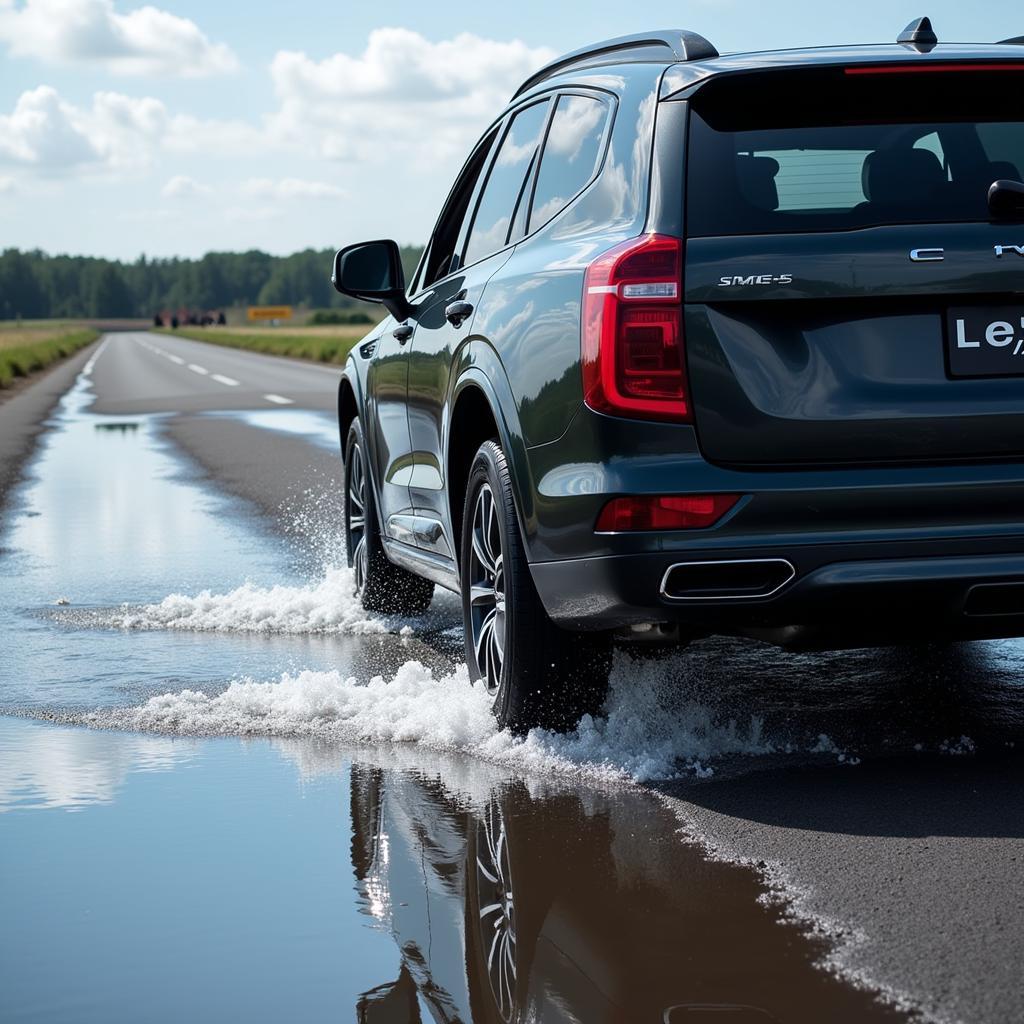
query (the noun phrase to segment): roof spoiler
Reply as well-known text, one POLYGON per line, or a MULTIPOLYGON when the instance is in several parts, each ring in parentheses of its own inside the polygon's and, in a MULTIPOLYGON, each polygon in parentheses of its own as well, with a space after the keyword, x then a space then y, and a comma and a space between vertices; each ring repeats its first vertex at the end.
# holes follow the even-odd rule
POLYGON ((650 60, 694 61, 719 57, 718 51, 705 37, 693 32, 678 29, 649 32, 613 38, 577 50, 558 58, 542 68, 524 82, 514 94, 513 99, 550 77, 575 67, 585 67, 650 60))

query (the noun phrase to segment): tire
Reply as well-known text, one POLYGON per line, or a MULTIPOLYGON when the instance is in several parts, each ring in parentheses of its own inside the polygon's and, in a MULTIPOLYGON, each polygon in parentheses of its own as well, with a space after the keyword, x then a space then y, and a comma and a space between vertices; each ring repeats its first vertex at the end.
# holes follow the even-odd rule
POLYGON ((344 466, 344 522, 346 545, 349 564, 354 570, 357 596, 366 610, 389 615, 415 616, 425 612, 432 599, 435 584, 389 562, 382 545, 373 489, 367 470, 366 447, 359 417, 353 420, 346 440, 344 466))
POLYGON ((598 714, 606 697, 611 658, 611 644, 607 635, 575 633, 556 628, 545 612, 533 582, 525 555, 506 457, 494 440, 481 445, 470 468, 462 523, 460 572, 467 662, 471 680, 483 680, 494 701, 493 710, 500 726, 521 734, 535 727, 561 731, 573 728, 584 714, 598 714))

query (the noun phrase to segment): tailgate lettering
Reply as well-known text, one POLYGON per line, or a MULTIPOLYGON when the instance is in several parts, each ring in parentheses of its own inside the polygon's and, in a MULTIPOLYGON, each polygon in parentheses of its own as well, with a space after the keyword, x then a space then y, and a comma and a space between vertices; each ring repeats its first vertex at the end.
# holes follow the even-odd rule
POLYGON ((1004 347, 1008 345, 1013 341, 1014 335, 1014 328, 1008 323, 1004 321, 996 321, 988 325, 986 329, 985 336, 986 340, 990 345, 998 347, 1004 347))
MULTIPOLYGON (((984 340, 987 345, 996 348, 1004 348, 1014 345, 1013 355, 1018 356, 1024 352, 1024 337, 1016 338, 1016 327, 1008 321, 999 320, 988 323, 984 329, 984 340)), ((956 349, 976 349, 982 346, 982 340, 971 341, 967 337, 966 321, 962 318, 955 318, 956 349)), ((1020 326, 1024 331, 1024 317, 1020 318, 1020 326)))
POLYGON ((982 344, 978 341, 966 341, 966 332, 965 321, 962 319, 956 319, 957 346, 959 349, 978 348, 982 344))

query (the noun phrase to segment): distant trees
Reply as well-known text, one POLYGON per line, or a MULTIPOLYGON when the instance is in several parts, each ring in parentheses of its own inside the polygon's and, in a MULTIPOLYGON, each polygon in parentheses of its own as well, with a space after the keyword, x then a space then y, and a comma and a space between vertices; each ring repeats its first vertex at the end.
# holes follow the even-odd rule
MULTIPOLYGON (((360 304, 336 293, 329 282, 332 251, 306 250, 281 258, 256 250, 240 253, 208 253, 200 259, 147 259, 144 255, 131 264, 79 256, 51 256, 40 251, 7 250, 0 254, 0 319, 27 318, 126 317, 150 317, 157 312, 176 309, 213 310, 236 306, 286 304, 326 309, 359 310, 360 304)), ((410 274, 422 250, 411 246, 402 249, 403 262, 410 274)))

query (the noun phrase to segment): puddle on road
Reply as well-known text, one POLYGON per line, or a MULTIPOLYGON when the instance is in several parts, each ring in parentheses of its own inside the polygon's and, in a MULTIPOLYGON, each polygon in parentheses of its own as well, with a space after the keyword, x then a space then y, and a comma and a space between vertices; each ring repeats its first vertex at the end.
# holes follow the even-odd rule
POLYGON ((335 454, 339 451, 338 419, 332 414, 314 410, 294 409, 272 409, 270 410, 249 410, 211 414, 238 420, 252 427, 300 436, 312 444, 325 448, 335 454))
POLYGON ((824 948, 757 900, 764 892, 751 873, 708 861, 675 838, 675 821, 656 801, 635 791, 610 791, 509 777, 482 764, 397 750, 354 760, 325 744, 291 741, 188 740, 93 732, 0 718, 0 884, 6 919, 0 934, 0 1018, 104 1023, 130 1015, 151 1021, 355 1020, 369 1024, 488 1021, 668 1021, 672 1024, 891 1021, 905 1019, 810 965, 824 948))

